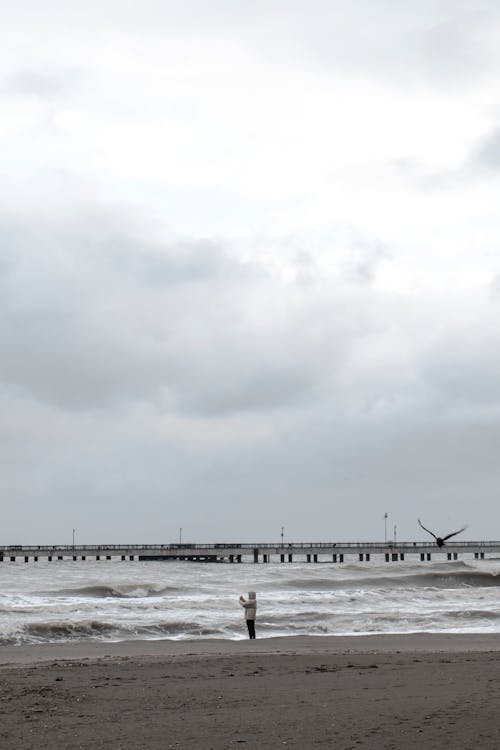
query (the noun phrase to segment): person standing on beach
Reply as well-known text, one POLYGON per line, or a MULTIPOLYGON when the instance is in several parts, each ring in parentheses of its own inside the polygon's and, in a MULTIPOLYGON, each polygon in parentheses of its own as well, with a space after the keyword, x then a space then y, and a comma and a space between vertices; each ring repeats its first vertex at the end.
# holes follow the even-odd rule
POLYGON ((255 639, 255 623, 257 606, 256 593, 251 590, 248 594, 248 600, 245 600, 242 594, 239 599, 239 603, 245 610, 245 619, 247 624, 249 636, 250 639, 255 639))

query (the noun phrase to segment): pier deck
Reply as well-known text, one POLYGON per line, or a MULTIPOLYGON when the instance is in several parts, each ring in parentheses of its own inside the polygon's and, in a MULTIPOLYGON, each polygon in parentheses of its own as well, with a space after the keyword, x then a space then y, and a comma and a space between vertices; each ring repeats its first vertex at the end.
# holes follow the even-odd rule
POLYGON ((500 541, 479 541, 475 542, 453 542, 439 549, 434 542, 350 542, 234 543, 209 543, 105 545, 14 545, 0 546, 0 562, 15 562, 20 559, 27 562, 71 560, 75 561, 116 559, 134 561, 157 560, 161 561, 184 560, 200 562, 261 563, 277 562, 286 563, 300 562, 325 563, 342 563, 348 559, 352 561, 369 562, 373 556, 381 555, 386 562, 393 562, 416 558, 422 562, 430 561, 438 555, 438 559, 455 560, 467 556, 477 559, 500 556, 500 541))

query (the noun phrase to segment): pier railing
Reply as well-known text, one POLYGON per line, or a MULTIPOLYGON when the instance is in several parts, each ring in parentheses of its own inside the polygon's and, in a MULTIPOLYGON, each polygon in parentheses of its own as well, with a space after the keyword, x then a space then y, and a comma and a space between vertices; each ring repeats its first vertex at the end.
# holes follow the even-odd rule
POLYGON ((66 560, 81 561, 93 559, 97 561, 119 559, 123 561, 166 561, 219 562, 240 563, 246 561, 269 563, 273 561, 287 563, 303 561, 317 563, 321 562, 342 563, 350 557, 362 562, 370 562, 375 555, 383 556, 386 562, 404 561, 408 557, 419 557, 422 562, 431 560, 434 555, 446 556, 447 560, 457 560, 460 555, 473 555, 475 559, 484 559, 486 555, 500 556, 500 541, 483 541, 451 541, 444 548, 431 541, 418 542, 387 541, 381 542, 310 542, 216 543, 118 544, 13 545, 0 546, 0 563, 24 559, 25 563, 45 560, 49 562, 66 560))
MULTIPOLYGON (((76 549, 84 551, 107 550, 121 552, 148 550, 166 551, 171 550, 207 550, 220 551, 237 549, 251 552, 256 549, 263 550, 274 550, 295 551, 311 549, 330 550, 335 548, 357 550, 394 549, 402 549, 421 548, 436 549, 436 543, 427 541, 382 541, 380 542, 276 542, 254 543, 182 543, 152 544, 148 543, 140 544, 103 544, 25 545, 0 545, 0 551, 17 551, 21 554, 25 551, 37 550, 42 552, 61 551, 71 552, 76 549)), ((479 547, 496 548, 500 551, 500 541, 486 541, 456 541, 448 543, 445 548, 456 548, 471 549, 479 547)))

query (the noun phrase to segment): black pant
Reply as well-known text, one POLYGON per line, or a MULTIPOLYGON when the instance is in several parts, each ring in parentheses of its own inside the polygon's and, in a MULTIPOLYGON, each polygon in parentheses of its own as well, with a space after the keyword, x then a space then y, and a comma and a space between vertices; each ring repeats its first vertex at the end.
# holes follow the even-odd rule
POLYGON ((255 639, 255 620, 248 620, 250 619, 246 620, 249 636, 250 639, 255 639))

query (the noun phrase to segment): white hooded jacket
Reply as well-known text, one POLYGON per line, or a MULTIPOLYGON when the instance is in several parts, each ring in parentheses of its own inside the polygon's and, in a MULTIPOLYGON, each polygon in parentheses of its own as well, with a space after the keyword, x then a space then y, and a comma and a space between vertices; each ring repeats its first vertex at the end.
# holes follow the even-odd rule
POLYGON ((245 610, 245 620, 255 620, 256 618, 257 602, 256 597, 256 593, 251 590, 248 594, 248 600, 240 599, 240 604, 245 610))

